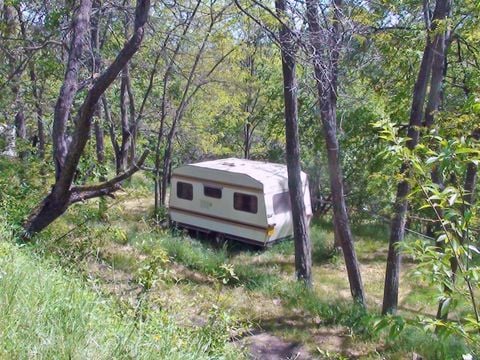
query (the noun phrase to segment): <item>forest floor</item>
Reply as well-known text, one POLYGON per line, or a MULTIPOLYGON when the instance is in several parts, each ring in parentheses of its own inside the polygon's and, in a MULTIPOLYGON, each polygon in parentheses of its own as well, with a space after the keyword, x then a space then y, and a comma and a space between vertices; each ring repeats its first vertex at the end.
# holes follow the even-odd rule
MULTIPOLYGON (((95 256, 87 256, 82 269, 105 292, 113 295, 134 306, 142 294, 138 279, 139 270, 151 267, 161 274, 147 294, 150 305, 175 313, 178 322, 187 326, 203 326, 208 322, 215 309, 219 308, 228 312, 238 325, 230 330, 232 341, 246 349, 252 358, 266 359, 349 358, 381 358, 386 344, 353 334, 350 327, 337 324, 335 317, 352 301, 341 254, 332 252, 330 245, 333 241, 333 234, 315 225, 311 232, 314 244, 323 243, 313 253, 313 299, 295 300, 293 246, 291 241, 278 244, 267 250, 261 250, 238 244, 217 249, 208 239, 192 239, 184 234, 171 235, 168 230, 152 230, 151 217, 153 206, 152 198, 123 193, 111 206, 108 219, 95 223, 103 238, 94 247, 95 256), (309 311, 317 299, 323 299, 321 311, 309 311), (154 262, 166 254, 168 259, 154 262), (293 291, 286 299, 281 295, 293 291), (321 315, 327 311, 327 319, 321 315)), ((387 244, 376 237, 356 235, 356 242, 369 308, 376 313, 381 305, 387 244)), ((400 308, 403 313, 435 315, 432 311, 428 312, 424 302, 417 297, 422 285, 403 280, 400 292, 400 308)), ((413 265, 407 261, 402 271, 402 279, 408 279, 405 275, 413 265)), ((95 210, 97 204, 91 203, 91 211, 95 210)))
MULTIPOLYGON (((293 241, 286 241, 263 250, 232 242, 220 248, 207 239, 193 239, 183 233, 172 234, 171 230, 161 228, 152 223, 153 199, 142 190, 128 190, 119 195, 116 200, 108 200, 108 216, 99 221, 97 214, 98 203, 94 201, 72 207, 55 227, 55 234, 68 234, 41 244, 43 254, 59 254, 67 266, 73 266, 91 282, 96 289, 134 308, 141 302, 175 315, 175 319, 180 325, 198 327, 213 325, 217 316, 228 317, 230 340, 244 350, 250 358, 267 359, 305 359, 314 358, 337 359, 382 359, 387 352, 390 359, 412 358, 412 352, 404 348, 398 349, 368 332, 361 335, 351 327, 362 327, 359 310, 353 308, 342 255, 333 251, 333 233, 317 223, 311 229, 313 245, 313 290, 307 292, 294 281, 293 241), (86 220, 79 226, 81 216, 86 220)), ((387 246, 385 230, 377 226, 355 229, 356 246, 367 297, 368 309, 375 317, 381 306, 387 246)), ((405 258, 401 276, 400 301, 400 313, 410 318, 419 314, 434 316, 436 309, 431 307, 431 290, 407 276, 414 264, 405 258)))

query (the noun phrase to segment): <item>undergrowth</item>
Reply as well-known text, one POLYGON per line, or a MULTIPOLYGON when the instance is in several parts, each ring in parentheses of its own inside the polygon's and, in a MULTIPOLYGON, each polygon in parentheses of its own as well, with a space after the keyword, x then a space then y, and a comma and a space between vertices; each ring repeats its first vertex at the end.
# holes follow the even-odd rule
POLYGON ((2 210, 0 217, 4 225, 0 226, 0 358, 43 359, 183 359, 239 359, 243 355, 229 343, 230 330, 235 327, 235 320, 219 309, 215 316, 211 316, 207 324, 201 327, 185 327, 176 324, 171 313, 149 307, 144 303, 140 318, 138 310, 113 298, 92 291, 95 286, 79 276, 74 270, 63 267, 52 257, 45 259, 39 251, 32 252, 32 246, 15 246, 5 219, 5 214, 2 210))

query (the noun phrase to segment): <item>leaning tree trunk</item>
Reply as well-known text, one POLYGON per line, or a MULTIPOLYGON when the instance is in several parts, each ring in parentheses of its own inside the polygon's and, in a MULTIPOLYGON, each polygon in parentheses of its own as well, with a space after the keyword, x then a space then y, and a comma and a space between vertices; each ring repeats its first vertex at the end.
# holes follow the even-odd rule
MULTIPOLYGON (((408 203, 407 197, 410 191, 410 186, 408 180, 410 170, 408 164, 403 164, 400 172, 405 179, 398 184, 393 217, 391 223, 389 244, 382 311, 383 314, 396 313, 398 305, 398 297, 401 257, 400 251, 398 245, 404 240, 408 203)), ((419 129, 422 124, 423 111, 426 95, 428 81, 432 67, 433 46, 430 38, 427 34, 427 39, 418 75, 415 83, 408 130, 407 136, 408 140, 406 145, 409 150, 413 150, 419 143, 419 129)), ((433 21, 445 18, 448 12, 447 0, 437 0, 433 21)))
MULTIPOLYGON (((291 32, 284 23, 279 31, 282 59, 282 65, 284 98, 286 133, 286 154, 289 190, 291 203, 295 250, 295 266, 297 279, 304 282, 309 288, 312 284, 312 278, 311 269, 312 265, 311 250, 311 244, 306 213, 301 175, 300 156, 300 144, 298 128, 298 111, 297 92, 295 50, 295 43, 291 32)), ((286 5, 286 0, 276 0, 275 5, 278 16, 285 19, 286 5)))
MULTIPOLYGON (((65 157, 64 164, 57 175, 57 179, 51 191, 27 219, 24 225, 25 234, 23 239, 27 240, 34 234, 42 230, 65 212, 71 204, 93 198, 112 194, 120 188, 120 183, 137 171, 145 159, 147 154, 143 154, 138 163, 128 170, 112 179, 98 184, 79 186, 73 186, 73 180, 79 161, 89 137, 92 119, 98 102, 104 93, 139 48, 144 36, 144 26, 147 20, 150 4, 150 0, 138 0, 135 13, 135 25, 133 35, 125 45, 111 64, 97 79, 88 92, 79 110, 71 144, 65 157)), ((72 44, 70 48, 70 53, 67 69, 67 73, 73 69, 78 69, 79 65, 72 64, 72 62, 80 62, 81 51, 75 48, 75 44, 83 44, 84 36, 89 24, 89 16, 92 6, 91 0, 82 0, 76 13, 73 28, 72 44)), ((54 122, 65 122, 56 125, 56 129, 64 129, 70 110, 57 105, 66 103, 59 98, 57 104, 54 122)), ((60 93, 60 98, 70 87, 64 84, 60 93)), ((70 75, 65 77, 65 82, 69 83, 70 75)), ((56 133, 55 141, 61 141, 56 133)), ((76 79, 76 74, 71 74, 72 79, 76 79)))
POLYGON ((92 6, 92 0, 81 1, 73 21, 72 28, 72 36, 64 80, 55 106, 54 115, 54 120, 52 130, 55 170, 55 177, 57 181, 60 179, 62 169, 65 165, 68 150, 67 127, 68 119, 78 87, 78 75, 81 63, 80 58, 83 51, 84 37, 88 30, 90 19, 90 13, 92 6))
POLYGON ((306 0, 307 18, 312 46, 314 50, 313 60, 319 100, 321 117, 326 144, 334 218, 335 233, 340 243, 343 253, 352 296, 360 305, 365 306, 365 298, 362 279, 354 246, 354 242, 350 227, 345 201, 343 179, 337 134, 336 108, 337 98, 337 91, 340 31, 340 9, 342 4, 342 0, 334 0, 332 5, 334 14, 330 28, 325 31, 328 40, 326 49, 321 39, 322 31, 319 21, 317 3, 312 0, 306 0))

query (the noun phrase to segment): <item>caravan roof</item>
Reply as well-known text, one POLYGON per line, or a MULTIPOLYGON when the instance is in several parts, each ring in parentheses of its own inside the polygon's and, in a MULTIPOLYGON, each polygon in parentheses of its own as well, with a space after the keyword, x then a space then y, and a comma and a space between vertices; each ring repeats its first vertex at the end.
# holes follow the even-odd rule
MULTIPOLYGON (((175 173, 180 174, 184 173, 183 168, 203 168, 199 172, 203 172, 202 170, 215 170, 222 173, 228 173, 232 179, 231 175, 240 174, 248 177, 263 185, 264 190, 277 190, 280 188, 286 190, 288 189, 288 177, 286 165, 261 161, 257 161, 234 158, 227 158, 186 165, 186 166, 176 169, 175 173)), ((306 176, 302 171, 302 180, 305 181, 306 176)))

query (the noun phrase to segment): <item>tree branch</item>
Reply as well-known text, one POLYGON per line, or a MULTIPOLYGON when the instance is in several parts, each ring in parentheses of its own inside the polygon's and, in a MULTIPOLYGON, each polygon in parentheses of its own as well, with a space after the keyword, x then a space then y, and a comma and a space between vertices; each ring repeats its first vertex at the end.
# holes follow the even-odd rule
POLYGON ((72 196, 80 196, 84 193, 99 191, 107 189, 114 188, 119 185, 119 183, 133 175, 136 172, 141 169, 149 153, 149 150, 145 150, 139 160, 134 164, 127 170, 113 178, 107 181, 101 183, 89 185, 75 186, 71 188, 72 196))

